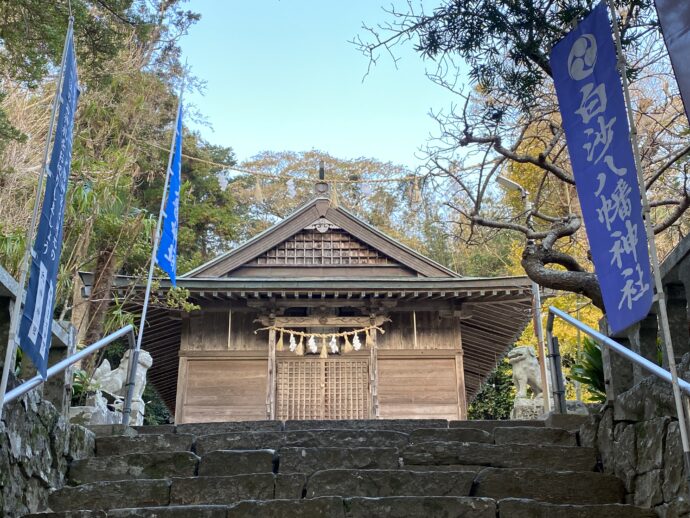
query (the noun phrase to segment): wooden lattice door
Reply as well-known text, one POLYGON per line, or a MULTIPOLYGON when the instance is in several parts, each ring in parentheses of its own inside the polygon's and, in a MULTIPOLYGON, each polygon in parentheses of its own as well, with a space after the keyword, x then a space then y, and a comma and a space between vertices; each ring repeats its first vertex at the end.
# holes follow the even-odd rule
POLYGON ((294 359, 281 358, 277 359, 276 400, 277 419, 283 420, 292 419, 366 419, 370 417, 369 358, 330 358, 326 359, 306 357, 294 359))

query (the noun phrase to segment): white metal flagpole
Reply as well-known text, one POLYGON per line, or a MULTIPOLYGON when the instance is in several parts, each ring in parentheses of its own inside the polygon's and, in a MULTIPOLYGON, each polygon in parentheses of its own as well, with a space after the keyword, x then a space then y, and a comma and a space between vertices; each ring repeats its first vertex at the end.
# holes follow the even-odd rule
POLYGON ((666 304, 655 241, 654 231, 651 220, 651 212, 642 171, 637 133, 630 96, 626 72, 626 62, 622 47, 616 12, 612 0, 607 0, 611 16, 618 56, 618 67, 622 82, 630 130, 630 136, 641 197, 645 227, 649 248, 650 259, 655 283, 656 299, 659 310, 659 319, 661 331, 671 374, 673 391, 685 461, 686 477, 690 478, 690 444, 688 438, 687 424, 682 397, 678 381, 678 375, 669 324, 666 304))
POLYGON ((7 346, 0 385, 0 419, 2 414, 9 376, 10 369, 14 367, 16 355, 17 342, 16 337, 20 319, 30 261, 31 250, 33 246, 34 237, 45 177, 47 173, 50 148, 60 101, 68 43, 73 33, 73 18, 70 14, 68 29, 63 51, 49 125, 38 182, 37 191, 32 216, 27 232, 25 248, 20 268, 20 277, 16 297, 12 311, 10 323, 9 338, 7 346))
POLYGON ((133 393, 139 353, 141 349, 151 289, 151 285, 156 261, 156 256, 159 243, 164 211, 166 202, 169 195, 168 188, 175 145, 178 136, 177 131, 179 120, 181 113, 182 100, 185 84, 185 77, 183 77, 175 121, 173 128, 173 132, 162 197, 152 250, 149 269, 142 310, 135 348, 130 354, 128 373, 127 390, 127 394, 124 405, 123 410, 122 424, 128 425, 130 418, 133 393))

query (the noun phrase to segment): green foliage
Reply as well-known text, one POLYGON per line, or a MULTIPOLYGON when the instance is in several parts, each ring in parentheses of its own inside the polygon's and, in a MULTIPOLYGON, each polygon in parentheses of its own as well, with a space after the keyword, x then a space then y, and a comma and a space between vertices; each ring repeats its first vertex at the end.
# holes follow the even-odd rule
POLYGON ((603 362, 601 349, 598 343, 585 336, 583 343, 583 349, 579 361, 572 368, 570 377, 575 380, 586 385, 589 390, 591 399, 596 402, 603 402, 606 400, 603 362))
POLYGON ((150 382, 145 388, 143 395, 143 399, 145 403, 144 425, 156 425, 172 423, 175 420, 150 382))
POLYGON ((471 420, 478 420, 509 419, 513 404, 514 396, 514 390, 512 382, 512 369, 510 363, 504 358, 498 365, 488 378, 475 398, 468 408, 468 418, 471 420))
POLYGON ((79 369, 75 369, 73 373, 72 388, 72 405, 84 405, 88 395, 93 393, 100 388, 98 384, 91 379, 91 375, 84 370, 79 369))

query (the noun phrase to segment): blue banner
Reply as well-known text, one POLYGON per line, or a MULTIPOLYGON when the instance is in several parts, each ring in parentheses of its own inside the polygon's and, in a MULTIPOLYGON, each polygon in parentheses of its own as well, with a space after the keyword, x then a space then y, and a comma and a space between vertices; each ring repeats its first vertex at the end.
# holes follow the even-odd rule
POLYGON ((45 380, 47 372, 48 356, 52 335, 53 312, 56 294, 57 277, 63 238, 63 224, 67 187, 71 163, 73 126, 78 94, 77 66, 71 29, 67 37, 66 54, 63 75, 63 82, 59 97, 59 110, 53 146, 47 171, 44 200, 32 253, 31 269, 25 303, 17 337, 17 342, 25 353, 31 358, 39 373, 45 380))
POLYGON ((596 272, 601 288, 609 327, 614 334, 645 318, 650 309, 653 293, 647 240, 642 215, 640 193, 631 145, 621 81, 616 68, 617 59, 606 7, 603 1, 571 32, 552 49, 550 61, 579 199, 596 272))
POLYGON ((176 285, 177 242, 179 219, 179 206, 181 179, 182 130, 182 107, 180 103, 177 119, 176 133, 174 137, 174 149, 170 167, 169 192, 164 211, 164 219, 160 241, 156 256, 157 263, 170 277, 172 284, 176 285))

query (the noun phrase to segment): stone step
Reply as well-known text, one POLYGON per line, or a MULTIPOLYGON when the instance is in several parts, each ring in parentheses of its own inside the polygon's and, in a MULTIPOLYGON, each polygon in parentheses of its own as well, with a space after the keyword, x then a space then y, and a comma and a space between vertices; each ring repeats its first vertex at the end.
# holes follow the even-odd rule
POLYGON ((470 496, 475 473, 467 471, 459 472, 448 471, 440 472, 424 472, 401 470, 324 470, 313 473, 306 483, 306 497, 311 498, 321 496, 338 496, 351 497, 355 496, 370 497, 380 497, 414 495, 421 496, 470 496))
POLYGON ((314 499, 241 502, 229 507, 227 518, 304 518, 369 518, 376 517, 399 518, 418 517, 449 518, 496 518, 496 506, 493 500, 481 498, 457 497, 385 497, 377 498, 357 497, 351 498, 329 497, 319 497, 314 499))
POLYGON ((217 450, 266 449, 273 449, 277 450, 284 447, 341 447, 345 448, 358 447, 388 447, 401 448, 407 445, 409 438, 408 434, 395 431, 375 430, 337 429, 315 430, 276 432, 267 431, 251 432, 238 432, 199 436, 196 441, 195 451, 200 455, 217 450))
POLYGON ((484 430, 477 428, 453 428, 447 429, 421 428, 410 431, 410 444, 416 443, 440 441, 443 442, 461 442, 484 443, 493 443, 494 439, 493 434, 484 430))
POLYGON ((349 429, 386 430, 406 432, 421 428, 433 428, 448 429, 448 421, 441 419, 377 419, 375 420, 289 420, 284 422, 283 429, 287 431, 300 430, 329 429, 349 429))
POLYGON ((160 479, 174 477, 188 477, 196 475, 199 457, 190 452, 155 452, 143 454, 139 453, 88 458, 72 462, 68 474, 68 481, 73 485, 91 482, 119 480, 148 479, 160 479))
POLYGON ((475 478, 472 496, 486 497, 495 499, 520 498, 560 504, 590 505, 624 503, 625 489, 621 480, 612 475, 593 472, 559 471, 531 469, 516 469, 484 468, 475 478))
POLYGON ((503 468, 549 468, 568 471, 590 471, 595 469, 597 462, 596 451, 592 448, 579 448, 545 445, 531 445, 511 444, 499 445, 476 443, 444 442, 429 442, 410 445, 403 449, 401 453, 404 465, 432 465, 461 464, 487 466, 503 468))
POLYGON ((559 505, 523 499, 504 499, 497 502, 492 499, 473 497, 415 497, 410 497, 355 498, 323 497, 308 499, 243 501, 230 506, 219 505, 153 507, 114 509, 106 511, 72 511, 28 515, 24 518, 201 518, 303 518, 366 518, 382 516, 397 518, 422 516, 435 517, 502 518, 609 518, 653 518, 657 516, 654 511, 621 504, 587 505, 559 505))
POLYGON ((286 447, 280 449, 278 453, 279 465, 279 473, 301 473, 310 474, 320 470, 337 469, 397 469, 399 465, 399 454, 397 448, 372 448, 368 447, 348 448, 298 448, 286 447))
POLYGON ((96 456, 118 455, 122 455, 134 453, 147 453, 163 451, 191 451, 195 436, 188 434, 184 434, 174 433, 172 434, 144 434, 131 437, 127 436, 107 436, 97 437, 96 442, 96 456))
POLYGON ((480 429, 488 432, 493 433, 495 429, 510 427, 545 427, 545 421, 541 420, 466 420, 464 421, 449 421, 448 426, 450 428, 466 428, 468 427, 480 429))
POLYGON ((495 428, 493 436, 495 444, 517 444, 542 445, 577 446, 577 433, 558 428, 532 427, 522 426, 520 427, 511 427, 495 428))
POLYGON ((180 424, 175 427, 177 433, 190 434, 197 436, 224 433, 251 431, 283 431, 283 422, 279 421, 265 421, 242 421, 226 422, 196 423, 180 424))
POLYGON ((229 476, 245 474, 266 473, 277 472, 277 456, 275 450, 265 449, 260 450, 226 450, 212 451, 204 455, 199 462, 198 475, 203 476, 229 476))
POLYGON ((64 487, 52 493, 48 498, 49 506, 53 511, 86 510, 93 510, 115 508, 162 506, 169 504, 171 484, 170 480, 128 480, 124 481, 112 481, 88 483, 73 487, 64 487))
POLYGON ((524 499, 511 498, 498 501, 498 518, 551 518, 555 517, 562 518, 656 518, 657 514, 652 510, 621 504, 587 505, 565 505, 553 504, 524 499))

